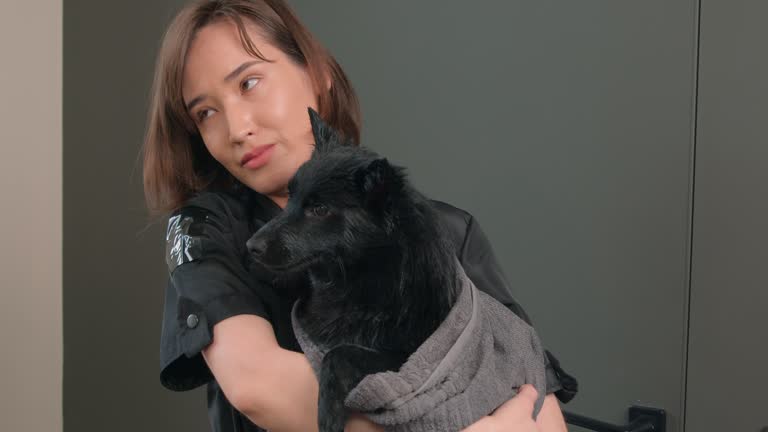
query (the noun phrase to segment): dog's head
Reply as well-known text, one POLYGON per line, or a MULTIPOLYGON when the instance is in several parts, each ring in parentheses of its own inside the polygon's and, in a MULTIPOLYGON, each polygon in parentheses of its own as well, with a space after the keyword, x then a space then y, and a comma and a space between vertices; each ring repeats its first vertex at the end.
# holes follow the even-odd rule
POLYGON ((267 268, 279 273, 293 273, 307 270, 315 266, 350 265, 373 248, 392 246, 396 232, 398 207, 406 205, 408 195, 404 170, 391 164, 385 159, 368 149, 346 142, 310 108, 309 112, 315 143, 312 157, 298 169, 288 186, 289 199, 284 211, 256 232, 246 244, 253 259, 267 268))

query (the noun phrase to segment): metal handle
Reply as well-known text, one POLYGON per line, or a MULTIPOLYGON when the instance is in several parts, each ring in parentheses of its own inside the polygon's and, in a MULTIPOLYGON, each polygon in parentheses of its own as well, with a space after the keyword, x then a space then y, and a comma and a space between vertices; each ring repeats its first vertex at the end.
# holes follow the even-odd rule
POLYGON ((566 411, 563 412, 566 423, 599 432, 666 432, 666 413, 664 410, 650 407, 632 406, 629 409, 629 424, 625 425, 615 425, 566 411))

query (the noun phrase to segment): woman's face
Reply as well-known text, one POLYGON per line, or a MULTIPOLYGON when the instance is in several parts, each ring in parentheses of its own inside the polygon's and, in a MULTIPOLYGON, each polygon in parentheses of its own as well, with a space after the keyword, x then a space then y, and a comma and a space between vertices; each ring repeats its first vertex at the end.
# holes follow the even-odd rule
POLYGON ((235 25, 227 20, 209 24, 200 29, 190 46, 183 72, 182 90, 184 102, 201 135, 206 147, 213 157, 246 186, 269 197, 283 208, 287 200, 287 184, 300 165, 310 158, 314 143, 307 107, 317 110, 317 99, 306 70, 260 36, 254 24, 245 20, 248 33, 258 51, 273 63, 263 62, 247 53, 241 44, 235 25), (244 165, 241 161, 250 154, 258 154, 244 165))

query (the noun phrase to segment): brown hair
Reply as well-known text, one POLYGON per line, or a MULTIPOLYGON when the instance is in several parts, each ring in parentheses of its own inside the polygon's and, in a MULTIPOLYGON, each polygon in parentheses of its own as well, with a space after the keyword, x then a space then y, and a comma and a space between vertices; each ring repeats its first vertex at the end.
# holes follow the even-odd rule
POLYGON ((246 31, 243 19, 250 20, 260 29, 265 39, 283 52, 298 65, 305 67, 318 97, 318 111, 325 121, 340 132, 342 136, 356 144, 360 141, 361 112, 355 92, 342 69, 330 53, 317 41, 284 0, 197 0, 186 6, 177 13, 164 34, 156 61, 153 83, 151 89, 147 126, 143 146, 143 179, 146 204, 151 216, 157 216, 176 209, 195 193, 214 188, 231 188, 239 182, 209 154, 195 125, 184 106, 181 88, 182 73, 190 43, 199 29, 215 20, 229 19, 236 25, 244 48, 250 54, 268 62, 253 44, 246 31), (330 90, 323 85, 326 74, 331 78, 330 90))

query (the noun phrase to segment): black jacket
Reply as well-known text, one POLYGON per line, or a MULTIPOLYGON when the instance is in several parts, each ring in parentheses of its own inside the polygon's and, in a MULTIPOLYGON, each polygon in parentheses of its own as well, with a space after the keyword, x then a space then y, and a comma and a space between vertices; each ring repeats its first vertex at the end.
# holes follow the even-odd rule
MULTIPOLYGON (((301 353, 290 323, 290 310, 295 298, 290 292, 274 286, 260 275, 249 272, 246 258, 246 240, 260 227, 282 210, 266 197, 248 190, 240 193, 204 192, 189 200, 169 217, 166 239, 166 257, 169 273, 165 296, 160 349, 160 381, 163 386, 173 391, 187 391, 207 383, 208 411, 212 432, 248 432, 263 431, 235 409, 226 398, 199 352, 212 341, 213 325, 236 314, 255 314, 267 319, 273 326, 276 338, 281 347, 301 353)), ((512 291, 494 255, 490 243, 475 219, 467 212, 442 202, 433 201, 451 236, 459 258, 467 274, 477 287, 494 297, 531 325, 531 320, 512 296, 512 291)), ((561 368, 556 358, 547 350, 547 393, 554 393, 562 403, 570 401, 577 393, 577 381, 561 368)))

